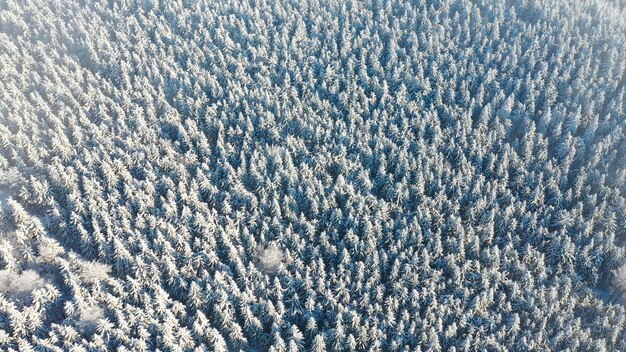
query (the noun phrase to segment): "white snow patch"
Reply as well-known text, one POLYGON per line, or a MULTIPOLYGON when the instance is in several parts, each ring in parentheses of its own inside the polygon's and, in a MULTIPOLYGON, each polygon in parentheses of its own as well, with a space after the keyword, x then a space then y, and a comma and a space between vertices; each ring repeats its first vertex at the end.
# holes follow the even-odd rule
POLYGON ((82 278, 89 282, 95 283, 107 279, 111 270, 111 266, 109 265, 97 262, 86 262, 82 264, 81 273, 82 278))
POLYGON ((46 282, 38 273, 33 270, 26 270, 20 273, 13 272, 9 270, 0 270, 0 292, 11 298, 21 301, 29 298, 32 291, 45 286, 46 282))
POLYGON ((276 272, 285 261, 285 256, 282 250, 275 244, 271 244, 266 247, 259 250, 258 258, 259 262, 259 267, 262 272, 271 273, 276 272))

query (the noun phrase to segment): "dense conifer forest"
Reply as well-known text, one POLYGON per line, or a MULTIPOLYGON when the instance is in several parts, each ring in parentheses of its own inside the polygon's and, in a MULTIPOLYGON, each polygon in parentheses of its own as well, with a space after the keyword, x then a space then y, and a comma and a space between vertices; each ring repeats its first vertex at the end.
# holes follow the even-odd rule
POLYGON ((131 1, 0 0, 0 351, 626 351, 626 2, 622 0, 346 0, 157 0, 131 1))

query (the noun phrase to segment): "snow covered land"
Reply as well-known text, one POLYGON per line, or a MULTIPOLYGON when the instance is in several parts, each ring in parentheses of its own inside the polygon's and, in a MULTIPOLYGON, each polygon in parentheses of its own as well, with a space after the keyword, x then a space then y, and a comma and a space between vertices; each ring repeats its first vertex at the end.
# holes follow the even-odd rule
POLYGON ((107 0, 0 0, 0 351, 626 351, 626 0, 107 0))

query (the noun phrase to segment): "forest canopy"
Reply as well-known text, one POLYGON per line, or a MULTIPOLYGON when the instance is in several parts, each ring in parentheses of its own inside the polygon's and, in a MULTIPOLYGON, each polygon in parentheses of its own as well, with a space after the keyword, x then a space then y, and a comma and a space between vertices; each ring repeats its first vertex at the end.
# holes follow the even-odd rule
POLYGON ((400 0, 76 1, 0 0, 0 351, 510 351, 562 350, 579 351, 626 350, 626 197, 626 3, 622 0, 400 0))

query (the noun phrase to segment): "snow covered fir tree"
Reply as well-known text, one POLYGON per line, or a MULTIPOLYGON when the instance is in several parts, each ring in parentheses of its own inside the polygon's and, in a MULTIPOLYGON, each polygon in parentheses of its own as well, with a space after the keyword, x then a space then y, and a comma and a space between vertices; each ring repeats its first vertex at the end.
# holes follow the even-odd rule
POLYGON ((626 351, 626 2, 622 0, 216 0, 0 0, 0 351, 626 351))

